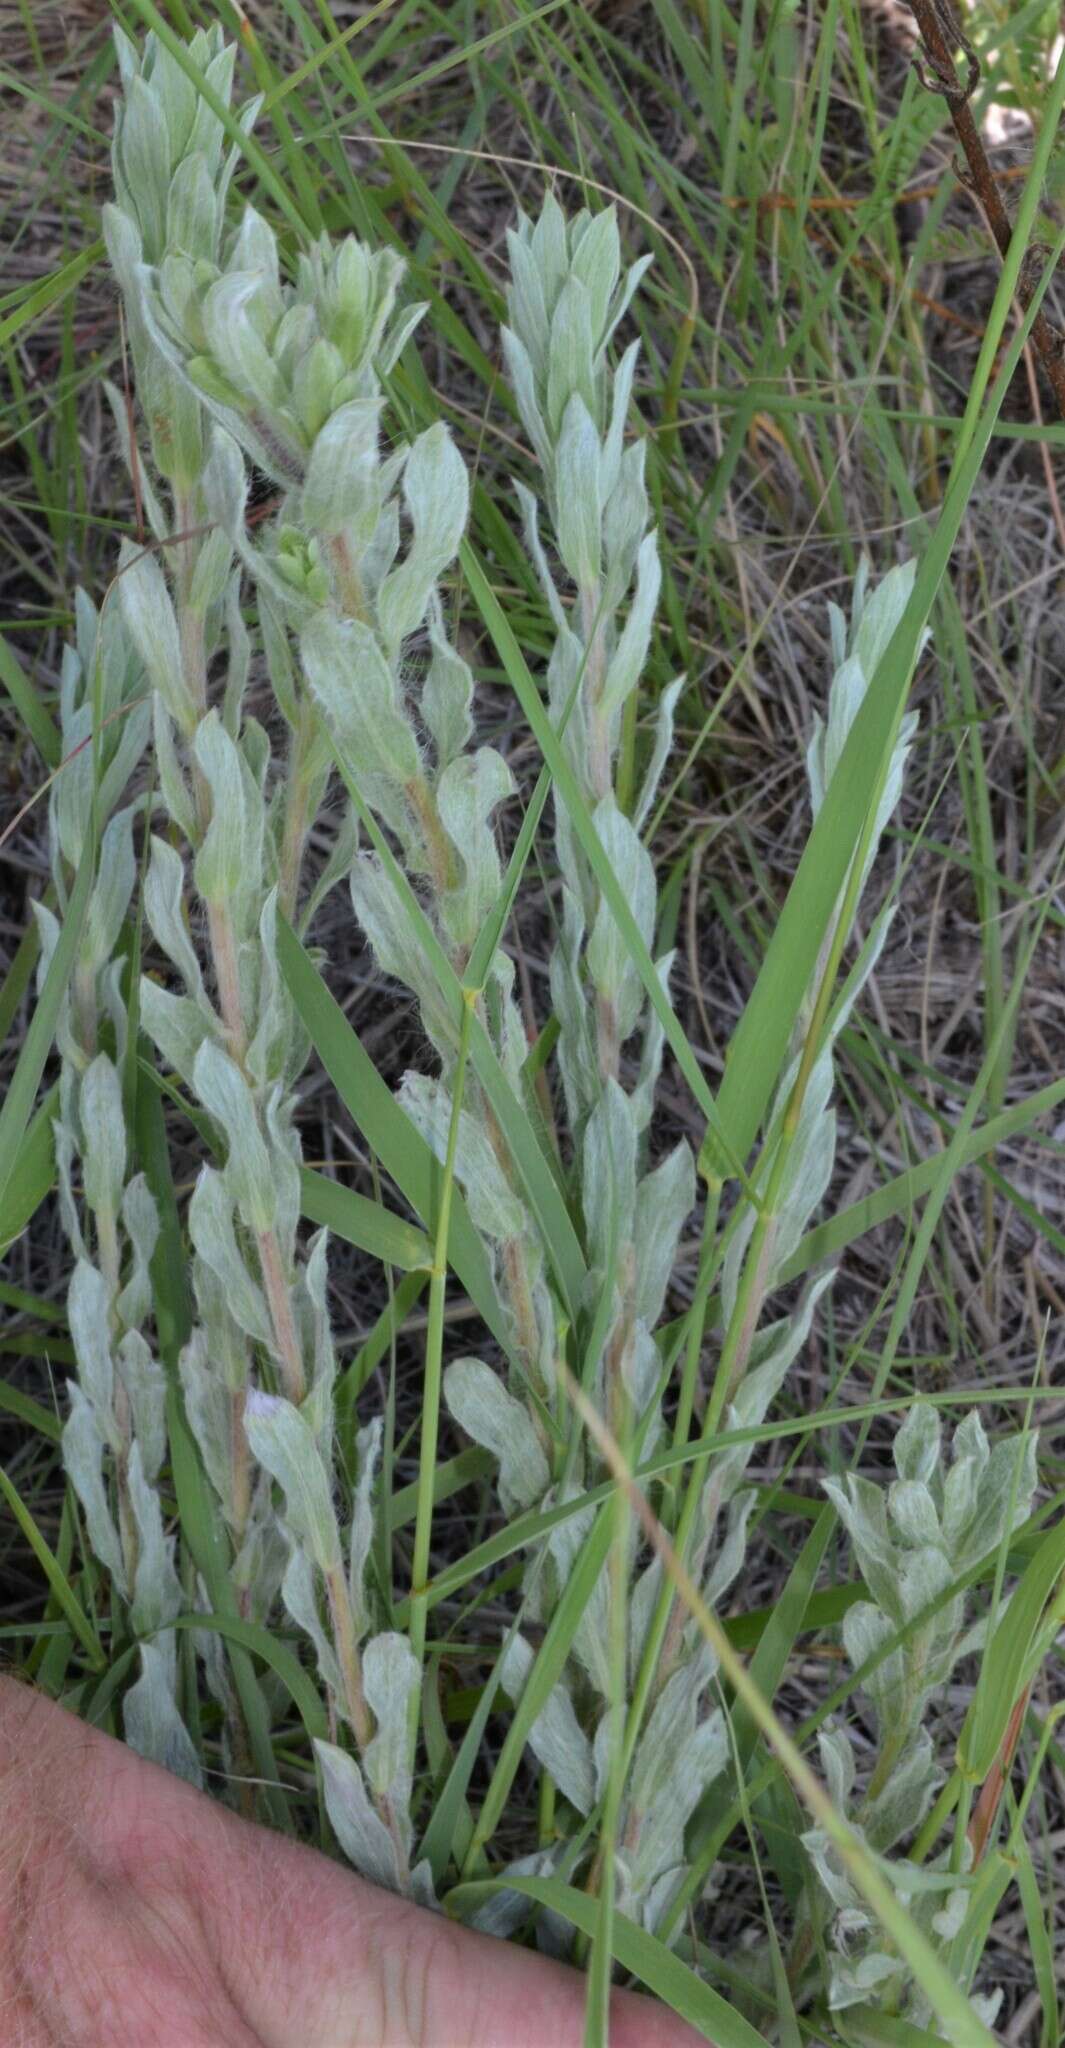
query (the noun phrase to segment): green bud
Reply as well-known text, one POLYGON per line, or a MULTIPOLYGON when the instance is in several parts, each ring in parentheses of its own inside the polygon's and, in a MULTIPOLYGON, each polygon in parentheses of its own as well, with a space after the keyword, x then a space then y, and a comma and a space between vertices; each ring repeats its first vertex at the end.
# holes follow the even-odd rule
POLYGON ((316 607, 323 607, 328 603, 330 592, 328 571, 322 561, 319 543, 315 537, 306 537, 299 528, 284 526, 278 530, 273 566, 286 585, 316 607))

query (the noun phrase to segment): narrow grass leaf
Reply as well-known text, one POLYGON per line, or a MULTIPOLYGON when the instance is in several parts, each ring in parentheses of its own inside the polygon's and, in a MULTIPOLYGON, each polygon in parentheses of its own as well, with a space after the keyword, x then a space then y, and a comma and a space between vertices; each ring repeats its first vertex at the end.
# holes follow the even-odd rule
POLYGON ((380 1261, 406 1272, 431 1266, 432 1246, 425 1234, 380 1204, 349 1189, 315 1169, 303 1168, 301 1172, 301 1202, 303 1214, 310 1220, 380 1261))
POLYGON ((54 770, 59 767, 61 756, 61 742, 58 730, 13 650, 0 633, 0 681, 48 768, 54 770))
POLYGON ((303 1722, 308 1739, 325 1739, 328 1734, 328 1719, 317 1687, 292 1650, 270 1630, 232 1614, 197 1613, 178 1616, 172 1625, 179 1630, 206 1630, 214 1632, 259 1658, 278 1678, 288 1693, 303 1722))
POLYGON ((107 1659, 97 1635, 33 1517, 5 1470, 0 1466, 0 1489, 23 1534, 44 1572, 54 1597, 97 1672, 106 1668, 107 1659))
POLYGON ((58 1083, 45 1096, 31 1120, 20 1147, 16 1166, 0 1201, 0 1254, 4 1251, 27 1226, 52 1188, 55 1176, 53 1121, 58 1104, 58 1083))
POLYGON ((1049 1600, 1065 1571, 1065 1520, 1045 1535, 1020 1580, 983 1656, 977 1687, 958 1741, 958 1767, 977 1784, 985 1780, 997 1757, 1015 1701, 1030 1677, 1029 1662, 1049 1600))
POLYGON ((609 1551, 612 1528, 610 1509, 600 1509, 550 1620, 529 1677, 503 1739, 464 1865, 464 1875, 474 1874, 482 1851, 496 1830, 523 1757, 529 1732, 561 1675, 581 1617, 604 1568, 609 1551))
MULTIPOLYGON (((300 1018, 356 1125, 393 1180, 430 1229, 436 1229, 442 1172, 434 1155, 394 1099, 298 938, 282 918, 278 920, 278 952, 285 978, 300 1018)), ((450 1229, 450 1253, 456 1273, 490 1329, 506 1349, 507 1337, 496 1299, 485 1252, 459 1193, 454 1191, 450 1229)))
POLYGON ((30 290, 17 306, 0 319, 0 346, 5 345, 41 315, 51 310, 62 298, 75 289, 103 253, 103 241, 98 239, 93 241, 30 290))

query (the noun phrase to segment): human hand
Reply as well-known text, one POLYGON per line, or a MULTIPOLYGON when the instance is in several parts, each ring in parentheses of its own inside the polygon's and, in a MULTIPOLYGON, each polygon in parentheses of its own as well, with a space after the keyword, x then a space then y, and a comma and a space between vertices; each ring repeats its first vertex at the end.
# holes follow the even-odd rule
MULTIPOLYGON (((583 2040, 584 1984, 575 1971, 461 1927, 376 1889, 318 1852, 245 1821, 17 1682, 0 1678, 0 2037, 12 2048, 572 2048, 583 2040)), ((689 2048, 699 2037, 651 2001, 619 1991, 612 2009, 612 2048, 689 2048)))

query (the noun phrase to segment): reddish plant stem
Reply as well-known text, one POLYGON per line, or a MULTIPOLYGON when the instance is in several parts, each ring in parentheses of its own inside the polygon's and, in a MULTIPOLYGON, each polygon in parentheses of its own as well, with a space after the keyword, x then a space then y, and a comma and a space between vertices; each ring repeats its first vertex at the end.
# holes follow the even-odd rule
MULTIPOLYGON (((1013 230, 969 103, 980 76, 979 60, 950 9, 949 0, 910 0, 931 72, 918 69, 923 85, 944 97, 969 170, 964 180, 979 202, 1002 258, 1009 253, 1013 230), (954 63, 954 50, 960 48, 966 57, 967 77, 962 85, 954 63)), ((1061 416, 1065 419, 1065 339, 1040 310, 1032 323, 1031 340, 1052 386, 1061 416)), ((1017 299, 1026 312, 1037 292, 1042 272, 1042 245, 1033 245, 1028 251, 1017 281, 1017 299)))
POLYGON ((325 1575, 327 1596, 335 1646, 345 1692, 345 1703, 360 1755, 364 1752, 374 1733, 374 1723, 364 1695, 361 1661, 358 1649, 349 1593, 342 1569, 339 1565, 325 1575))
POLYGON ((1015 1755, 1029 1702, 1031 1689, 1029 1685, 1024 1687, 1012 1710, 1001 1745, 999 1755, 982 1787, 969 1824, 968 1833, 974 1868, 982 1860, 998 1813, 1015 1755))
POLYGON ((295 1322, 289 1285, 284 1272, 281 1254, 276 1232, 272 1229, 256 1235, 256 1239, 264 1283, 271 1316, 285 1397, 298 1408, 304 1397, 306 1386, 301 1347, 295 1322))

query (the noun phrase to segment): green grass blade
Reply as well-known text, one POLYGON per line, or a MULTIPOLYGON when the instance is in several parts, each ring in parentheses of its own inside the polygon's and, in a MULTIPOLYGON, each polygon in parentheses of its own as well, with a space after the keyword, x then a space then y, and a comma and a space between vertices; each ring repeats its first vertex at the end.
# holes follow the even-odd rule
POLYGON ((315 1169, 303 1168, 301 1172, 301 1202, 303 1214, 310 1220, 380 1261, 406 1272, 432 1265, 432 1247, 426 1235, 378 1203, 351 1190, 315 1169))
MULTIPOLYGON (((441 1171, 434 1155, 394 1099, 298 938, 284 920, 279 918, 278 949, 283 972, 299 1016, 355 1124, 390 1176, 432 1232, 438 1220, 441 1171)), ((506 1348, 508 1340, 497 1301, 485 1252, 457 1189, 453 1195, 449 1242, 454 1270, 493 1334, 506 1348)))
POLYGON ((13 1416, 29 1428, 34 1430, 52 1442, 58 1444, 60 1438, 62 1425, 58 1417, 19 1388, 10 1385, 6 1380, 0 1379, 0 1408, 13 1416))
POLYGON ((504 1653, 517 1631, 518 1622, 515 1618, 486 1682, 440 1793, 434 1803, 433 1812, 420 1846, 420 1853, 427 1858, 438 1887, 450 1863, 458 1854, 458 1836, 460 1827, 468 1822, 467 1794, 471 1778, 480 1757, 491 1712, 496 1702, 504 1653))
POLYGON ((37 318, 52 309, 62 298, 75 289, 103 253, 103 240, 95 240, 26 293, 17 306, 0 319, 0 346, 4 346, 37 318))
POLYGON ((0 1253, 6 1250, 28 1225, 55 1182, 53 1121, 58 1105, 58 1083, 45 1096, 33 1117, 22 1141, 17 1166, 0 1201, 0 1253))
POLYGON ((291 1649, 268 1629, 232 1614, 198 1613, 179 1616, 171 1625, 180 1630, 207 1630, 215 1633, 261 1659, 283 1684, 300 1716, 309 1740, 328 1737, 328 1719, 318 1688, 291 1649))
POLYGON ((1014 1845, 1012 1852, 1017 1858, 1017 1883, 1023 1909, 1036 1986, 1042 2003, 1043 2014, 1039 2048, 1060 2048, 1061 2037, 1054 1948, 1048 1922, 1052 1925, 1053 1905, 1044 1899, 1027 1841, 1022 1834, 1014 1845))
POLYGON ((475 1874, 484 1849, 498 1825, 524 1754, 528 1733, 561 1674, 581 1616, 607 1560, 612 1529, 610 1507, 601 1508, 549 1622, 533 1666, 503 1740, 463 1867, 463 1876, 475 1874))
POLYGON ((101 1673, 106 1667, 107 1658, 97 1635, 33 1517, 5 1470, 0 1466, 0 1490, 43 1571, 53 1595, 87 1655, 94 1670, 101 1673))
POLYGON ((48 768, 53 771, 59 766, 61 755, 61 742, 58 730, 12 649, 0 633, 0 681, 48 768))
MULTIPOLYGON (((40 949, 38 925, 35 920, 25 928, 0 988, 0 1042, 6 1037, 35 967, 40 949)), ((54 891, 48 890, 43 900, 48 908, 54 909, 54 891)))
POLYGON ((959 1738, 957 1756, 962 1773, 978 1785, 985 1779, 995 1762, 1017 1696, 1030 1677, 1029 1661, 1039 1633, 1044 1611, 1065 1571, 1065 1520, 1045 1535, 1019 1582, 983 1656, 977 1688, 959 1738))
MULTIPOLYGON (((781 1272, 782 1281, 800 1277, 821 1261, 834 1258, 838 1253, 882 1223, 911 1210, 920 1199, 934 1190, 942 1172, 942 1152, 937 1153, 892 1179, 883 1186, 806 1233, 781 1272)), ((952 1180, 958 1171, 997 1149, 1011 1138, 1035 1126, 1036 1120, 1055 1108, 1065 1097, 1065 1080, 1059 1080, 1029 1094, 970 1133, 961 1132, 961 1141, 953 1158, 952 1180)))

